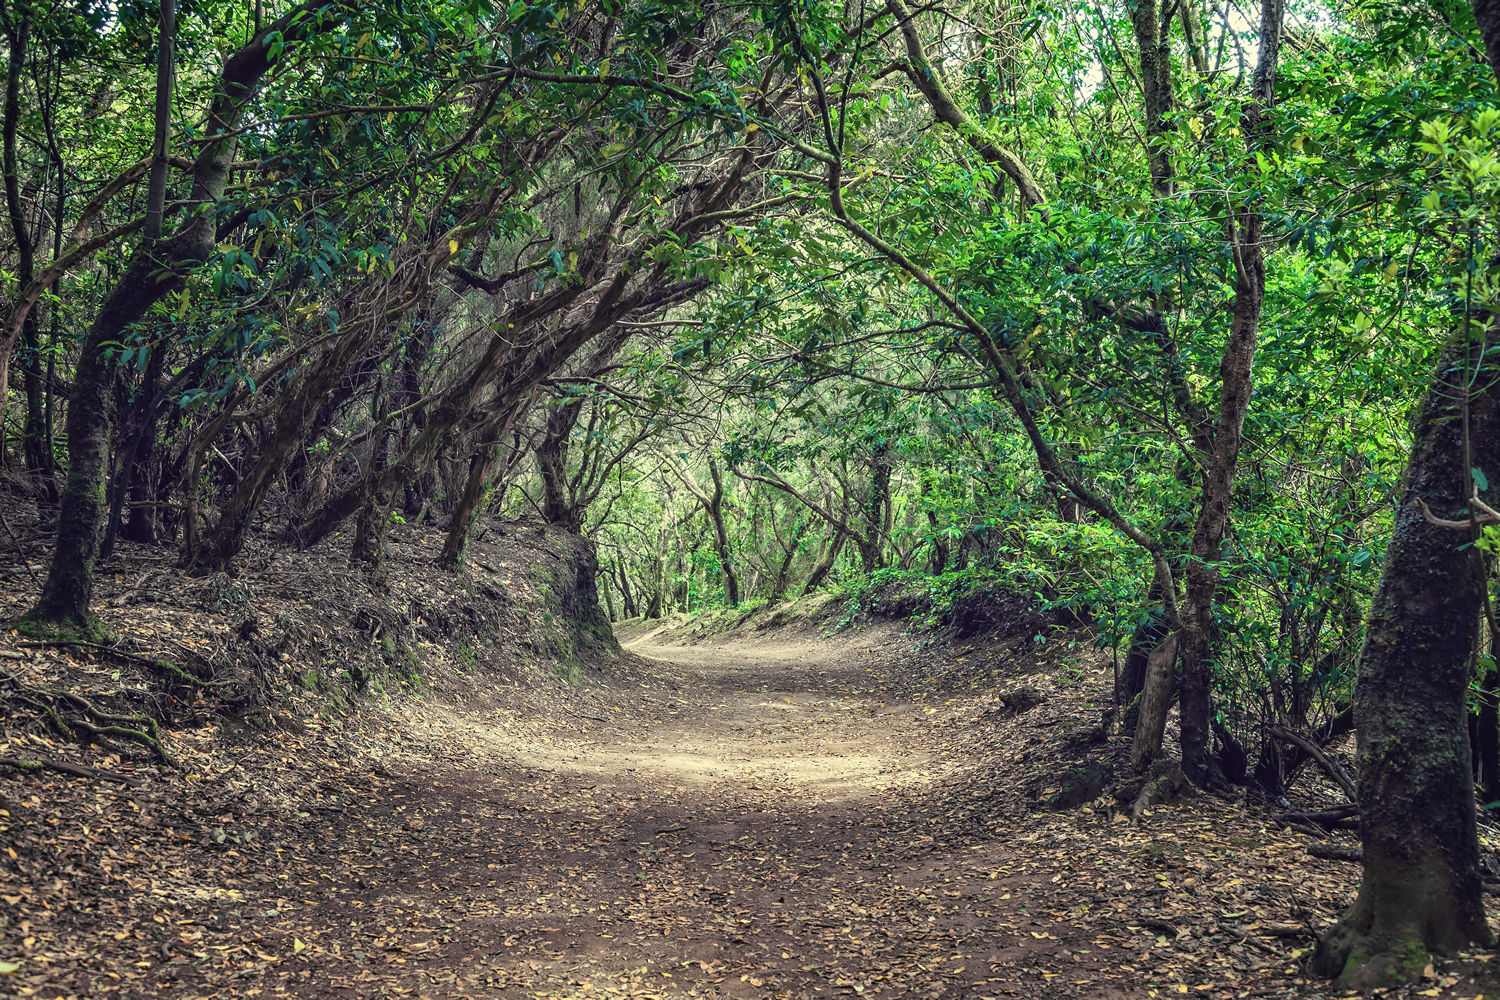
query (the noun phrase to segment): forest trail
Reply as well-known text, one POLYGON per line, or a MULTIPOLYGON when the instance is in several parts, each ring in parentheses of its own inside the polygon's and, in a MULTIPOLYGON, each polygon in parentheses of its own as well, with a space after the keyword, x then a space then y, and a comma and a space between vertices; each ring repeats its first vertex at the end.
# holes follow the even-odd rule
MULTIPOLYGON (((1019 871, 1017 851, 1001 842, 946 840, 917 797, 960 763, 945 756, 930 722, 939 710, 886 698, 872 688, 868 663, 822 643, 687 648, 655 645, 648 636, 627 648, 649 658, 643 686, 613 688, 619 703, 541 730, 499 708, 486 712, 429 702, 411 716, 400 739, 411 757, 381 770, 395 781, 301 862, 290 897, 268 913, 291 938, 295 957, 261 983, 268 995, 553 998, 648 997, 817 997, 1145 996, 1122 987, 1130 979, 1092 945, 1075 954, 1079 931, 1064 924, 1066 914, 1032 906, 1029 887, 1045 887, 1046 873, 1019 871)), ((1037 853, 1046 871, 1063 857, 1037 853)), ((183 967, 180 988, 197 978, 183 967)))
MULTIPOLYGON (((1213 798, 1198 798, 1134 824, 1099 801, 1060 813, 1038 809, 1086 741, 1108 682, 1107 665, 1058 643, 1046 658, 1028 640, 916 650, 897 627, 875 626, 829 638, 811 629, 671 646, 653 635, 626 637, 629 655, 587 676, 508 675, 502 660, 446 675, 435 693, 289 720, 275 735, 182 729, 172 739, 184 765, 131 788, 50 776, 16 785, 6 800, 9 864, 19 872, 0 899, 19 916, 8 953, 29 959, 15 996, 165 998, 426 998, 430 1000, 600 1000, 604 998, 921 998, 1322 997, 1296 960, 1349 897, 1352 869, 1306 857, 1306 837, 1276 828, 1262 813, 1213 798), (1006 708, 1004 690, 1035 684, 1043 701, 1025 712, 1006 708)), ((1490 984, 1452 977, 1437 996, 1471 998, 1490 984)))

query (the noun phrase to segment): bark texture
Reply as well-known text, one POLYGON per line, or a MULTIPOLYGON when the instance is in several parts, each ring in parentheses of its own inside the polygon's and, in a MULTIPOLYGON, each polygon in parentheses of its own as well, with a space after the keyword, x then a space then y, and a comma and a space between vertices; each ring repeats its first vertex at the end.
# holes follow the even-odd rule
POLYGON ((1131 0, 1128 6, 1138 47, 1138 57, 1146 127, 1145 131, 1148 165, 1155 197, 1169 198, 1174 190, 1172 166, 1169 153, 1167 136, 1172 127, 1166 118, 1173 108, 1174 98, 1171 70, 1171 38, 1169 30, 1171 14, 1164 18, 1160 5, 1154 0, 1131 0))
POLYGON ((1175 634, 1169 636, 1149 654, 1135 734, 1132 745, 1132 767, 1138 771, 1144 770, 1160 753, 1171 699, 1173 670, 1177 659, 1178 640, 1175 634))
POLYGON ((535 448, 535 458, 541 484, 541 511, 547 521, 576 534, 581 528, 581 514, 567 476, 566 461, 570 437, 580 415, 584 400, 579 398, 552 407, 549 411, 542 439, 535 448))
POLYGON ((1416 980, 1432 955, 1491 941, 1484 913, 1466 711, 1471 658, 1485 585, 1466 533, 1428 522, 1419 504, 1424 503, 1442 518, 1467 519, 1464 498, 1468 482, 1460 399, 1464 382, 1476 386, 1469 405, 1473 466, 1500 471, 1500 365, 1491 358, 1477 374, 1466 371, 1466 356, 1478 363, 1483 349, 1465 343, 1446 350, 1421 406, 1397 520, 1370 615, 1359 665, 1354 712, 1358 737, 1358 787, 1365 871, 1356 902, 1318 948, 1315 967, 1352 988, 1369 988, 1416 980))
MULTIPOLYGON (((3 136, 3 165, 6 208, 16 252, 16 276, 18 287, 25 287, 32 281, 35 271, 35 247, 23 208, 17 152, 17 131, 20 114, 20 88, 22 72, 28 58, 31 23, 29 9, 23 5, 9 31, 9 56, 4 103, 3 136)), ((23 454, 27 471, 40 480, 52 472, 51 452, 47 441, 42 379, 40 326, 33 311, 28 311, 23 319, 20 334, 22 350, 19 360, 22 371, 25 406, 23 437, 23 454)), ((0 415, 4 412, 7 394, 0 391, 0 415)), ((0 462, 4 462, 4 452, 0 448, 0 462)))

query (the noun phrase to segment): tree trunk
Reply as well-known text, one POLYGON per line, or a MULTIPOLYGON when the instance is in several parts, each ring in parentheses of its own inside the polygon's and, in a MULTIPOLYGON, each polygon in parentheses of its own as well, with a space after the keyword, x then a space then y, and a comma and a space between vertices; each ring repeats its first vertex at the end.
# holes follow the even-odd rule
POLYGON ((1124 710, 1122 717, 1126 731, 1134 731, 1139 712, 1137 700, 1146 689, 1149 658, 1152 651, 1160 645, 1169 633, 1159 602, 1161 597, 1159 586, 1154 583, 1148 592, 1148 618, 1133 631, 1116 689, 1116 704, 1124 710))
POLYGON ((740 602, 740 585, 731 543, 723 516, 724 488, 722 473, 715 460, 710 456, 707 463, 713 485, 712 494, 704 490, 687 467, 671 456, 662 455, 667 467, 684 485, 707 516, 712 534, 712 544, 719 562, 726 602, 732 607, 737 607, 740 602))
POLYGON ((1500 800, 1500 669, 1496 665, 1496 656, 1500 654, 1500 636, 1492 633, 1489 638, 1490 661, 1484 670, 1481 680, 1481 699, 1479 712, 1474 716, 1475 726, 1474 752, 1476 767, 1476 778, 1481 786, 1483 799, 1487 804, 1500 800))
MULTIPOLYGON (((1469 496, 1476 483, 1471 468, 1500 473, 1500 363, 1467 328, 1441 358, 1419 411, 1401 504, 1372 607, 1358 670, 1355 699, 1363 875, 1357 899, 1315 953, 1314 968, 1355 988, 1416 980, 1430 954, 1493 941, 1484 912, 1466 715, 1471 656, 1487 585, 1478 551, 1466 545, 1473 535, 1432 524, 1417 507, 1420 501, 1439 513, 1457 508, 1471 519, 1474 512, 1452 498, 1469 496), (1452 398, 1455 375, 1478 389, 1461 411, 1452 398)), ((1500 82, 1500 0, 1473 0, 1473 8, 1496 79, 1500 82)), ((1489 323, 1489 341, 1500 331, 1500 323, 1489 323)))
POLYGON ((622 563, 617 563, 615 567, 615 575, 621 594, 624 612, 627 618, 637 618, 637 606, 628 582, 628 574, 625 567, 622 563))
POLYGON ((390 521, 389 498, 372 491, 361 507, 355 519, 354 533, 351 542, 349 559, 351 564, 363 568, 367 575, 377 582, 383 579, 382 571, 385 537, 390 521))
POLYGON ((604 586, 595 588, 603 595, 608 623, 613 623, 617 618, 611 583, 613 574, 605 568, 606 581, 604 586))
POLYGON ((452 514, 443 547, 437 560, 438 565, 450 570, 462 568, 465 547, 490 480, 491 469, 498 455, 504 433, 494 435, 494 440, 481 444, 470 459, 464 485, 452 514))
POLYGON ((249 469, 244 472, 210 533, 199 542, 194 531, 185 536, 184 565, 192 572, 199 575, 226 570, 243 547, 261 500, 301 447, 315 410, 306 392, 283 407, 272 436, 249 469))
POLYGON ((1416 981, 1433 952, 1450 952, 1492 940, 1484 912, 1466 713, 1471 657, 1483 600, 1484 579, 1468 532, 1435 525, 1423 517, 1422 502, 1443 517, 1469 518, 1462 500, 1471 482, 1469 466, 1500 473, 1500 362, 1465 341, 1445 351, 1420 409, 1394 531, 1371 610, 1356 683, 1355 715, 1358 738, 1358 788, 1365 871, 1356 901, 1317 949, 1315 968, 1354 989, 1416 981), (1466 381, 1478 388, 1468 401, 1470 460, 1465 462, 1465 430, 1454 384, 1466 381))
POLYGON ((581 517, 566 471, 569 440, 582 408, 583 398, 550 406, 543 435, 534 452, 542 489, 541 513, 548 522, 575 533, 581 529, 581 517))
POLYGON ((135 448, 135 456, 127 493, 128 514, 119 530, 120 536, 131 542, 154 544, 158 541, 158 516, 152 484, 153 474, 159 475, 156 449, 159 431, 156 425, 156 407, 154 403, 152 409, 141 417, 147 422, 135 448))
POLYGON ((151 354, 134 402, 130 405, 126 429, 122 436, 123 450, 110 492, 109 516, 100 554, 102 559, 109 559, 121 528, 123 509, 128 494, 140 492, 136 486, 147 478, 144 464, 150 453, 150 444, 156 435, 157 397, 167 349, 165 342, 152 346, 151 354))
POLYGON ((814 569, 803 589, 803 597, 821 587, 834 567, 847 539, 847 534, 840 530, 835 529, 835 534, 824 557, 814 569))
POLYGON ((1487 56, 1492 68, 1500 80, 1500 0, 1471 0, 1472 8, 1482 36, 1487 56))
MULTIPOLYGON (((133 288, 124 281, 110 299, 91 332, 75 372, 66 421, 68 472, 58 514, 54 553, 39 601, 20 622, 24 633, 40 637, 97 638, 101 632, 90 611, 95 560, 99 553, 100 532, 106 507, 104 495, 113 404, 114 367, 104 360, 102 344, 111 329, 124 328, 114 320, 130 311, 133 288)), ((141 283, 149 281, 146 266, 127 267, 127 278, 133 270, 141 283)), ((138 254, 132 265, 145 256, 138 254)))
POLYGON ((653 586, 643 614, 644 618, 655 620, 663 617, 666 599, 665 590, 665 583, 667 574, 666 567, 667 560, 665 555, 656 556, 653 568, 653 586))
POLYGON ((1168 22, 1162 21, 1160 4, 1154 0, 1133 0, 1127 4, 1138 46, 1138 56, 1145 117, 1145 135, 1148 163, 1154 194, 1159 198, 1170 198, 1174 190, 1168 135, 1172 127, 1167 118, 1173 107, 1174 99, 1171 71, 1171 41, 1168 22))
POLYGON ((1165 731, 1166 718, 1171 702, 1173 672, 1177 657, 1177 635, 1169 636, 1149 654, 1135 733, 1132 745, 1132 767, 1141 772, 1159 756, 1165 731))
POLYGON ((935 511, 927 510, 926 517, 932 533, 932 550, 929 571, 931 575, 940 575, 947 570, 950 559, 950 550, 947 540, 940 534, 941 528, 939 520, 935 511))
POLYGON ((1253 212, 1237 213, 1240 233, 1233 242, 1236 259, 1237 287, 1230 337, 1220 365, 1221 393, 1212 453, 1203 477, 1198 518, 1191 543, 1186 575, 1186 593, 1181 612, 1182 634, 1180 645, 1182 766, 1187 779, 1200 787, 1208 784, 1211 760, 1212 680, 1210 665, 1215 629, 1213 607, 1219 584, 1218 562, 1228 524, 1244 423, 1253 385, 1252 365, 1256 349, 1266 276, 1259 216, 1253 212))
MULTIPOLYGON (((372 480, 373 485, 368 491, 356 519, 350 554, 350 564, 362 567, 373 582, 384 583, 382 568, 386 533, 390 523, 390 489, 380 489, 379 480, 372 480)), ((388 458, 389 442, 393 431, 387 426, 377 434, 369 460, 372 467, 383 468, 388 458)), ((371 416, 376 423, 383 421, 386 415, 384 396, 381 390, 381 380, 377 379, 371 416)))
POLYGON ((863 570, 867 574, 885 565, 884 540, 886 536, 886 520, 890 499, 891 462, 889 454, 889 441, 882 440, 874 447, 871 465, 871 478, 868 492, 862 509, 863 537, 856 541, 863 570))
MULTIPOLYGON (((1312 759, 1306 750, 1294 743, 1283 744, 1267 737, 1263 743, 1256 763, 1250 775, 1250 783, 1266 795, 1273 798, 1285 794, 1288 785, 1299 769, 1312 759)), ((1354 709, 1349 705, 1310 735, 1318 746, 1326 747, 1354 730, 1354 709)))
POLYGON ((737 607, 741 601, 740 585, 731 543, 723 515, 724 489, 722 475, 715 460, 710 456, 707 461, 714 487, 714 492, 707 510, 714 532, 714 543, 723 576, 726 601, 732 607, 737 607))
MULTIPOLYGON (((1180 662, 1181 751, 1184 775, 1197 786, 1207 786, 1211 779, 1212 697, 1211 657, 1215 628, 1212 608, 1220 579, 1216 568, 1228 524, 1244 424, 1253 386, 1253 367, 1266 281, 1260 217, 1256 211, 1239 206, 1230 213, 1230 243, 1236 277, 1236 290, 1230 333, 1220 363, 1220 396, 1207 466, 1203 474, 1198 515, 1190 546, 1177 646, 1180 662)), ((1250 96, 1241 120, 1248 155, 1255 155, 1266 139, 1266 114, 1274 99, 1274 80, 1282 32, 1282 0, 1263 0, 1260 30, 1260 50, 1250 96)), ((1152 760, 1160 750, 1160 733, 1147 725, 1144 704, 1138 734, 1158 739, 1154 747, 1133 747, 1132 760, 1152 760)), ((1147 76, 1147 38, 1142 34, 1144 2, 1135 14, 1142 51, 1142 75, 1147 76)), ((1148 683, 1146 690, 1153 702, 1163 699, 1148 683)), ((1165 25, 1159 25, 1163 41, 1166 35, 1165 25)))
POLYGON ((783 558, 778 566, 769 597, 770 601, 774 603, 783 600, 790 582, 792 565, 800 550, 801 542, 809 527, 811 521, 807 518, 803 518, 794 531, 790 544, 786 547, 783 558))
MULTIPOLYGON (((21 78, 28 56, 31 22, 28 7, 22 6, 17 13, 18 21, 9 32, 10 47, 4 104, 3 139, 3 165, 6 208, 17 253, 16 287, 23 288, 31 283, 35 269, 34 244, 25 220, 21 198, 17 142, 21 78)), ((41 375, 41 349, 40 326, 34 311, 29 311, 23 321, 20 333, 21 351, 19 358, 26 407, 23 425, 23 459, 27 470, 37 482, 50 481, 52 458, 47 439, 44 403, 44 385, 41 375)), ((0 415, 4 412, 6 400, 0 395, 0 415)), ((65 183, 65 177, 58 176, 58 185, 65 183)), ((53 226, 60 227, 62 221, 54 219, 53 226)), ((0 444, 0 462, 4 450, 0 444)))

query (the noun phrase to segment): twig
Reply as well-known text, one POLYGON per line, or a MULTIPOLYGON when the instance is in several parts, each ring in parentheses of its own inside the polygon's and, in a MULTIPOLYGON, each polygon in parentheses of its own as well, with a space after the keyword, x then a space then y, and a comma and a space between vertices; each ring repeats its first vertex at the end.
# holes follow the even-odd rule
POLYGON ((1500 514, 1474 497, 1470 497, 1470 503, 1480 509, 1480 515, 1464 521, 1445 519, 1437 517, 1423 499, 1419 497, 1415 500, 1425 520, 1434 526, 1454 530, 1468 530, 1475 526, 1500 523, 1500 514))
POLYGON ((1308 847, 1308 854, 1313 857, 1328 860, 1334 860, 1354 862, 1358 863, 1363 861, 1363 853, 1361 849, 1343 845, 1321 844, 1315 844, 1308 847))
POLYGON ((114 598, 111 603, 116 607, 123 607, 130 603, 132 598, 140 594, 144 585, 156 575, 157 570, 147 570, 131 588, 114 598))

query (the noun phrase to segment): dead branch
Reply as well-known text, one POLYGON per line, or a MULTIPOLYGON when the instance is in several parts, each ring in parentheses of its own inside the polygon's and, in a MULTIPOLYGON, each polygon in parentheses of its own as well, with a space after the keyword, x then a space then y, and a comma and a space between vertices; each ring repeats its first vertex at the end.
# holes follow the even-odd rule
POLYGON ((1351 800, 1357 800, 1357 790, 1353 781, 1339 764, 1335 761, 1313 740, 1282 724, 1274 724, 1267 730, 1272 737, 1296 745, 1318 763, 1341 788, 1351 800))
POLYGON ((1343 827, 1357 826, 1357 805, 1348 804, 1318 811, 1281 813, 1273 817, 1276 821, 1285 825, 1300 827, 1315 836, 1325 836, 1327 830, 1343 827))

